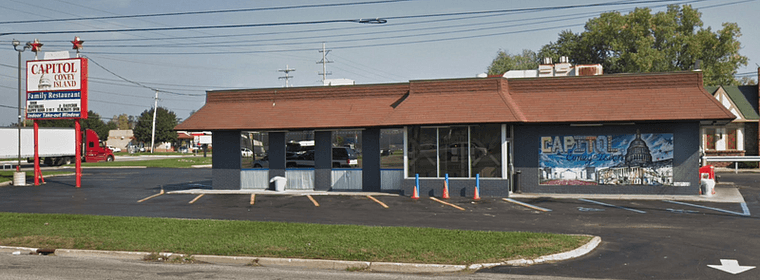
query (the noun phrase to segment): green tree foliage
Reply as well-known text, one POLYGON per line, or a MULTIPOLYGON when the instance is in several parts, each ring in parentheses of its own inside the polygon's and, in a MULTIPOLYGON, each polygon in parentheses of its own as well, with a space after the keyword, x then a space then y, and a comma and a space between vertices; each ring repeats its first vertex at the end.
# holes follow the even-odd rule
POLYGON ((109 121, 114 123, 116 127, 116 129, 123 130, 127 130, 132 129, 131 124, 130 126, 129 116, 126 114, 122 114, 118 115, 114 115, 111 121, 109 121))
POLYGON ((740 83, 734 77, 739 67, 747 64, 748 58, 739 54, 741 45, 737 38, 741 36, 740 29, 736 23, 724 23, 721 29, 713 32, 710 27, 704 28, 700 12, 688 5, 680 6, 670 5, 666 11, 653 14, 649 8, 638 8, 626 15, 615 12, 604 13, 586 23, 584 32, 575 34, 570 31, 561 32, 557 41, 544 45, 538 53, 538 57, 552 57, 556 60, 559 56, 567 56, 572 64, 602 64, 605 73, 625 73, 662 72, 692 70, 696 62, 700 59, 705 85, 735 85, 740 83))
MULTIPOLYGON (((88 113, 88 118, 81 120, 81 130, 90 129, 95 131, 98 135, 101 140, 106 141, 109 134, 109 130, 115 129, 115 126, 107 124, 101 119, 100 115, 90 110, 88 113)), ((38 125, 41 127, 65 127, 74 128, 74 120, 38 120, 38 125)), ((32 120, 26 120, 29 122, 28 126, 32 126, 32 120)))
POLYGON ((521 54, 512 55, 502 50, 497 53, 497 57, 493 60, 487 71, 488 75, 501 75, 510 70, 523 70, 538 69, 538 61, 536 53, 530 50, 525 49, 521 54))
MULTIPOLYGON (((178 123, 176 115, 174 112, 170 111, 163 107, 158 107, 156 117, 155 139, 155 143, 165 142, 169 142, 173 143, 177 142, 178 136, 174 128, 178 123)), ((134 136, 137 141, 146 143, 150 143, 151 139, 153 115, 153 109, 150 109, 143 112, 139 117, 136 125, 134 129, 134 136)))
POLYGON ((739 85, 757 85, 758 83, 753 78, 744 76, 746 77, 742 77, 739 81, 739 85))
POLYGON ((88 118, 81 121, 82 129, 91 129, 95 131, 100 139, 104 141, 107 141, 109 134, 109 130, 117 128, 114 124, 108 124, 103 121, 99 115, 91 111, 88 114, 88 118))

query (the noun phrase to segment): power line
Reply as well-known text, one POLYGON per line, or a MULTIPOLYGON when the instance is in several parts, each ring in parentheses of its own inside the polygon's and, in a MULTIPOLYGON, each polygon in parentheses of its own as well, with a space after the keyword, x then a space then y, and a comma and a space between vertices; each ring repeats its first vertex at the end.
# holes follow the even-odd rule
POLYGON ((314 21, 292 22, 271 23, 253 24, 241 24, 219 25, 195 26, 165 27, 140 28, 118 29, 79 30, 55 31, 31 31, 9 32, 0 33, 0 36, 13 35, 36 35, 59 34, 99 33, 130 32, 163 31, 190 30, 217 29, 245 28, 256 27, 267 27, 284 26, 305 25, 339 23, 351 23, 374 24, 385 24, 384 20, 378 18, 374 19, 344 19, 328 20, 314 21))
POLYGON ((284 87, 290 87, 289 83, 289 79, 293 78, 293 76, 289 76, 289 73, 292 72, 296 71, 296 69, 292 69, 287 65, 286 64, 286 69, 281 69, 277 71, 286 73, 285 74, 285 76, 281 77, 278 78, 281 79, 285 79, 286 82, 286 86, 284 87))
POLYGON ((330 7, 349 6, 390 3, 416 1, 414 0, 387 0, 383 1, 375 1, 352 3, 343 3, 321 4, 287 6, 258 8, 231 9, 223 10, 196 11, 184 12, 165 13, 149 14, 123 15, 110 16, 88 17, 69 18, 59 19, 35 20, 25 20, 0 22, 0 24, 15 24, 32 23, 55 22, 81 21, 88 20, 100 20, 113 19, 136 18, 155 17, 172 16, 193 15, 206 14, 234 13, 241 12, 250 12, 293 9, 314 8, 330 7))
MULTIPOLYGON (((564 28, 576 26, 577 25, 563 25, 553 27, 505 32, 501 32, 478 35, 474 35, 458 37, 450 37, 439 39, 419 40, 407 42, 372 44, 337 47, 332 47, 335 49, 349 49, 378 46, 401 45, 432 42, 449 41, 454 40, 505 35, 525 32, 528 31, 537 31, 548 30, 556 28, 564 28)), ((292 48, 290 49, 262 50, 230 51, 218 52, 172 52, 172 53, 158 52, 89 52, 96 54, 106 54, 123 55, 130 54, 153 55, 207 55, 224 54, 245 53, 249 54, 258 53, 277 53, 292 52, 309 51, 314 49, 308 48, 292 48)), ((408 35, 392 36, 381 38, 376 37, 363 40, 364 41, 386 39, 396 39, 408 37, 418 37, 428 35, 441 35, 445 34, 467 32, 483 30, 491 30, 495 28, 482 28, 478 29, 473 29, 454 31, 428 33, 412 35, 408 35)), ((693 1, 683 1, 679 3, 689 3, 707 1, 709 0, 697 0, 693 1)), ((731 4, 741 3, 755 0, 747 0, 728 3, 731 4)), ((672 0, 658 0, 656 1, 645 1, 648 2, 669 2, 672 0)), ((340 40, 336 42, 352 42, 357 40, 340 40)), ((581 16, 566 19, 566 20, 573 19, 582 18, 581 16)), ((265 46, 260 44, 246 46, 265 46)), ((533 24, 540 24, 546 22, 539 22, 533 24)), ((505 27, 514 27, 512 24, 505 27)), ((637 2, 625 2, 628 3, 639 3, 637 2)), ((378 33, 388 33, 386 32, 375 32, 378 33)), ((282 45, 280 44, 270 44, 273 45, 282 45)), ((519 26, 524 26, 524 23, 519 26)))
MULTIPOLYGON (((386 23, 388 19, 405 19, 467 15, 492 14, 496 13, 515 12, 545 11, 571 9, 577 8, 642 4, 677 2, 682 0, 643 0, 641 1, 624 1, 562 6, 510 9, 479 11, 418 15, 400 16, 379 18, 339 19, 314 21, 292 22, 249 24, 216 25, 208 26, 191 26, 169 27, 138 28, 120 29, 78 30, 60 31, 30 31, 10 32, 0 33, 0 36, 11 35, 29 35, 34 34, 38 35, 51 34, 92 33, 133 32, 180 30, 219 29, 237 28, 285 26, 339 23, 351 23, 382 24, 386 23)), ((690 2, 699 2, 708 0, 696 0, 690 2)))
POLYGON ((101 65, 96 61, 91 58, 84 56, 84 57, 88 58, 89 61, 91 61, 102 69, 126 82, 136 85, 143 88, 149 89, 156 92, 161 92, 173 94, 177 95, 192 96, 205 96, 205 94, 193 94, 181 93, 170 91, 164 90, 160 90, 156 88, 145 85, 139 82, 133 81, 123 77, 108 69, 101 65))
MULTIPOLYGON (((487 28, 485 25, 501 24, 511 22, 521 22, 520 26, 526 25, 528 21, 539 21, 533 24, 547 23, 543 19, 553 19, 554 21, 586 18, 590 15, 599 14, 595 12, 593 13, 585 13, 557 16, 535 17, 527 20, 521 19, 503 20, 481 23, 473 23, 457 25, 442 26, 406 29, 402 30, 390 30, 371 32, 359 32, 339 35, 342 37, 357 36, 365 36, 370 38, 365 40, 373 40, 394 39, 406 37, 413 37, 429 35, 465 32, 476 30, 512 27, 515 25, 504 25, 487 28), (476 26, 481 27, 476 29, 460 30, 444 32, 415 34, 384 37, 377 37, 372 35, 427 30, 447 29, 468 26, 476 26)), ((102 45, 94 44, 90 47, 104 47, 115 48, 126 47, 130 48, 137 47, 147 47, 152 48, 161 47, 184 48, 198 48, 199 46, 220 45, 239 47, 252 47, 273 46, 290 45, 313 44, 318 41, 291 43, 282 41, 287 40, 322 39, 318 42, 324 41, 324 35, 316 35, 281 39, 282 38, 241 40, 233 41, 218 41, 188 45, 180 45, 175 43, 167 44, 145 44, 123 45, 102 45), (277 43, 264 44, 260 43, 269 41, 276 41, 277 43), (255 42, 257 44, 242 44, 240 43, 255 42)), ((351 39, 345 39, 343 40, 330 40, 331 43, 342 42, 351 42, 357 40, 351 39)), ((281 35, 281 32, 276 33, 281 35)))

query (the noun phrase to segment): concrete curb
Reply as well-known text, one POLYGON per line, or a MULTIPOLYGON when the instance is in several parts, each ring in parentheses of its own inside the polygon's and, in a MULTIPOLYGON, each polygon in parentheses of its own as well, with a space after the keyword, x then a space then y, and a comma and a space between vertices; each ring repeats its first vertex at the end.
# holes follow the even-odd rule
MULTIPOLYGON (((595 236, 590 241, 582 246, 571 251, 538 257, 534 259, 524 259, 512 260, 499 263, 463 265, 405 263, 379 262, 352 261, 313 259, 280 258, 233 256, 199 255, 190 255, 194 260, 202 262, 216 264, 239 265, 297 267, 315 269, 344 270, 354 269, 381 272, 408 273, 446 273, 467 270, 475 270, 505 265, 514 266, 527 266, 540 263, 565 260, 580 257, 594 250, 601 242, 601 237, 595 236)), ((102 257, 115 259, 142 260, 152 253, 144 252, 112 251, 65 249, 54 249, 55 256, 77 257, 102 257)), ((11 252, 15 254, 37 254, 41 249, 35 248, 0 246, 0 252, 11 252)), ((158 254, 168 259, 174 257, 183 258, 187 255, 162 252, 158 254)), ((47 248, 42 250, 49 251, 47 248)))
POLYGON ((601 242, 601 238, 598 236, 594 236, 589 242, 576 249, 566 252, 543 256, 533 259, 524 259, 510 260, 502 263, 480 264, 474 264, 469 266, 469 269, 474 270, 504 265, 517 266, 527 266, 547 262, 566 260, 579 257, 589 253, 595 249, 601 242))
POLYGON ((10 253, 14 253, 19 252, 23 254, 36 254, 38 249, 38 248, 19 247, 7 246, 0 246, 0 252, 10 253))

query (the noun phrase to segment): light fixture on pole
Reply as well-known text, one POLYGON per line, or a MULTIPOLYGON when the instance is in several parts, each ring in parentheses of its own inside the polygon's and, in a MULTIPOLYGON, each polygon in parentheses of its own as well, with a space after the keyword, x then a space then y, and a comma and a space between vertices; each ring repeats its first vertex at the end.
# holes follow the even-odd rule
POLYGON ((17 172, 20 172, 21 158, 21 129, 23 113, 22 100, 24 99, 24 95, 22 90, 23 82, 22 62, 22 58, 21 53, 27 49, 32 47, 32 43, 28 42, 21 48, 21 43, 17 40, 13 38, 12 43, 14 48, 18 53, 18 121, 17 125, 18 129, 18 155, 17 172))

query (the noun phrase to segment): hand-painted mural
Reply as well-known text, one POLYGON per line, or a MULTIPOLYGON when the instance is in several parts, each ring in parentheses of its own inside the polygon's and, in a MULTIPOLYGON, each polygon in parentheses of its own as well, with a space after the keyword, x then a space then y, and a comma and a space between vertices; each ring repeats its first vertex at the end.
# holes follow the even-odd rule
POLYGON ((540 137, 539 162, 539 183, 543 185, 673 185, 673 134, 641 134, 638 130, 636 134, 616 135, 578 136, 546 136, 540 137))

